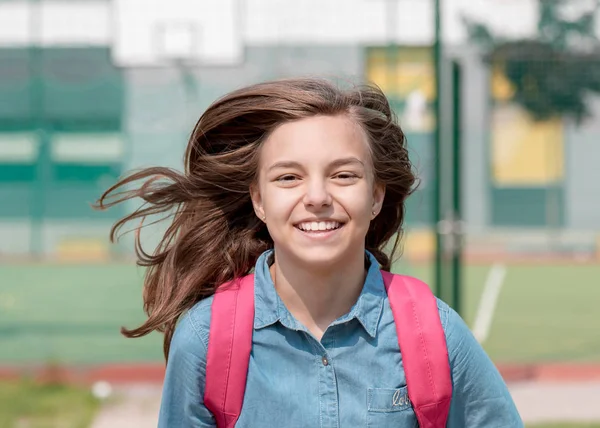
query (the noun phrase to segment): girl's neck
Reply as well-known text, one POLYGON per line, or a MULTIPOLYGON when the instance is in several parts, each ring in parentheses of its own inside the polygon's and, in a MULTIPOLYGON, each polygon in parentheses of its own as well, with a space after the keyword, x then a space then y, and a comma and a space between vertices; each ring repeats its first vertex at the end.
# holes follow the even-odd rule
POLYGON ((359 252, 350 259, 336 266, 330 265, 322 269, 302 265, 293 261, 275 251, 275 262, 269 269, 278 294, 292 315, 308 329, 316 338, 320 340, 328 326, 338 318, 349 312, 352 307, 356 302, 362 290, 366 274, 364 261, 365 251, 359 252))

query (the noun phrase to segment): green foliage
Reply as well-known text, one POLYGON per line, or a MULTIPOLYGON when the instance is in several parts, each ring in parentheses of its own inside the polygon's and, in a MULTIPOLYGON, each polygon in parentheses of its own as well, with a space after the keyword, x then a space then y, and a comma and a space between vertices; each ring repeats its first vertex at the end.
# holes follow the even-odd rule
POLYGON ((56 427, 75 428, 84 428, 88 427, 99 405, 98 401, 93 397, 89 390, 55 384, 38 384, 28 381, 22 381, 0 382, 0 427, 7 428, 27 427, 34 428, 52 428, 56 427))
POLYGON ((545 120, 556 116, 570 117, 579 122, 590 115, 587 103, 588 94, 600 93, 600 45, 595 34, 595 14, 600 2, 596 2, 595 8, 574 19, 567 19, 559 12, 568 0, 540 0, 540 18, 538 24, 538 37, 534 40, 507 40, 495 35, 484 24, 463 18, 470 38, 486 51, 486 61, 495 67, 500 67, 515 89, 513 100, 525 108, 536 120, 545 120))

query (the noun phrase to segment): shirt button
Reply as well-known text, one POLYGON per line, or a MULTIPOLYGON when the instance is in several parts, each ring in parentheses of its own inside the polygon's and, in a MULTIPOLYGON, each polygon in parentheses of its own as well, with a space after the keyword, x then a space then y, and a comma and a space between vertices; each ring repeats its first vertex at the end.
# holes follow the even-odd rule
POLYGON ((329 362, 326 356, 323 356, 322 358, 322 362, 324 366, 328 366, 329 362))

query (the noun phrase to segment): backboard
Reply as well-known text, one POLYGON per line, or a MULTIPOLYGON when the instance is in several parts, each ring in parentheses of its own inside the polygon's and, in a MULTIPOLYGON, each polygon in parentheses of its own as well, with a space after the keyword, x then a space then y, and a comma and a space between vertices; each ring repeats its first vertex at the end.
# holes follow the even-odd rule
POLYGON ((178 65, 229 66, 243 62, 243 48, 241 14, 238 0, 112 0, 113 37, 112 44, 112 59, 116 66, 123 67, 157 67, 178 65))

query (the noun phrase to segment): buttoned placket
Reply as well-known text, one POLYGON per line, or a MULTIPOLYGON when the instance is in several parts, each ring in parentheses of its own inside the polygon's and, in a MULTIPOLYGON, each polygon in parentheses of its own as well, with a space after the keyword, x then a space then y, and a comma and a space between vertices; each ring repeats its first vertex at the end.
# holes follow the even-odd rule
POLYGON ((334 345, 335 327, 330 327, 323 336, 319 343, 312 335, 311 339, 316 344, 315 348, 319 350, 316 356, 319 369, 319 395, 321 428, 339 428, 339 416, 338 387, 335 369, 335 361, 333 360, 330 352, 334 345))

